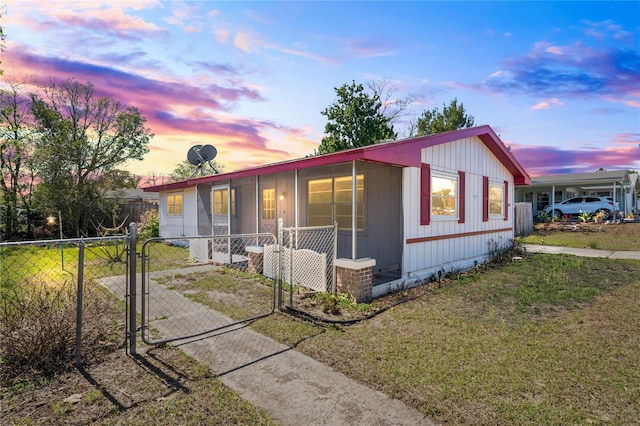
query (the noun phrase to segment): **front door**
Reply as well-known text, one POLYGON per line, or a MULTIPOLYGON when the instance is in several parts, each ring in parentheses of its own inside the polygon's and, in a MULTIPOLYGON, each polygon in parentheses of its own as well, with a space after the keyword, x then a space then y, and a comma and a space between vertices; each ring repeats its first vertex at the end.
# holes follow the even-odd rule
POLYGON ((230 232, 230 228, 231 216, 235 207, 235 199, 233 190, 230 191, 228 186, 221 187, 214 187, 212 190, 212 235, 228 235, 230 232))

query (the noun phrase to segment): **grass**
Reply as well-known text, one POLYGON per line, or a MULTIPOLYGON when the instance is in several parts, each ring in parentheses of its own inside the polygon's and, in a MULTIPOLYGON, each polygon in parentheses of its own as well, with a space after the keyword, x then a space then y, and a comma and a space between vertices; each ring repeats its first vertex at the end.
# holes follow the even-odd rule
MULTIPOLYGON (((366 385, 405 402, 435 421, 452 424, 636 424, 640 414, 640 321, 640 261, 535 254, 507 266, 463 274, 452 280, 443 280, 442 288, 419 287, 405 292, 415 298, 356 325, 323 327, 277 313, 250 325, 258 331, 288 345, 366 385)), ((205 371, 202 366, 170 346, 155 347, 139 361, 116 352, 107 361, 91 367, 90 376, 101 386, 95 387, 83 375, 65 375, 43 383, 21 384, 1 391, 3 419, 20 424, 76 423, 125 424, 276 424, 268 415, 245 402, 205 371), (75 392, 83 395, 81 402, 71 405, 63 400, 75 392)), ((164 284, 208 297, 213 291, 240 295, 248 285, 272 289, 251 277, 227 273, 215 279, 206 275, 164 284)), ((637 240, 635 224, 605 226, 603 231, 588 233, 590 243, 629 250, 637 240), (625 238, 608 236, 621 229, 625 238)), ((584 237, 581 232, 558 232, 561 244, 580 248, 584 237)), ((246 315, 240 306, 227 303, 227 315, 246 315)), ((544 244, 556 237, 552 231, 545 231, 544 244)))
POLYGON ((329 331, 301 343, 297 349, 373 388, 400 399, 437 421, 449 423, 492 424, 575 424, 600 423, 633 424, 639 416, 640 378, 637 362, 640 351, 640 325, 634 320, 639 314, 640 281, 631 277, 640 275, 640 263, 633 261, 615 261, 599 259, 577 259, 566 256, 532 255, 526 261, 484 274, 467 276, 421 298, 394 308, 370 321, 337 331, 329 331), (546 276, 548 270, 556 271, 546 276))
POLYGON ((538 225, 532 235, 520 239, 523 243, 540 244, 559 246, 564 246, 578 248, 587 248, 609 250, 621 250, 640 251, 640 223, 625 223, 623 224, 607 224, 601 225, 587 224, 579 225, 576 231, 572 230, 559 231, 559 224, 538 225))

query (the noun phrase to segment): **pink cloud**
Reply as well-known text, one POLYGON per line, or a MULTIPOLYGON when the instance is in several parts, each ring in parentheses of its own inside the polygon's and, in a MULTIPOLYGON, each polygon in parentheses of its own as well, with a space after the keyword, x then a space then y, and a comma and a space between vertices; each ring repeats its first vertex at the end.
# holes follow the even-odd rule
POLYGON ((552 98, 545 101, 543 101, 537 104, 532 107, 533 110, 538 110, 554 108, 563 106, 565 104, 556 98, 552 98))
POLYGON ((240 82, 229 83, 211 82, 197 86, 188 81, 164 81, 96 65, 34 55, 22 49, 10 49, 3 57, 3 66, 7 76, 17 79, 28 73, 30 82, 49 79, 66 80, 71 76, 79 82, 93 82, 96 95, 112 97, 125 105, 137 107, 147 119, 147 125, 156 136, 152 141, 150 158, 161 156, 165 160, 153 160, 155 164, 163 164, 165 169, 170 169, 190 146, 196 143, 214 143, 225 155, 227 170, 272 162, 312 153, 315 145, 305 136, 307 130, 283 127, 271 122, 229 117, 229 113, 242 101, 259 101, 263 99, 259 91, 240 82), (273 141, 289 140, 289 145, 279 145, 273 141))

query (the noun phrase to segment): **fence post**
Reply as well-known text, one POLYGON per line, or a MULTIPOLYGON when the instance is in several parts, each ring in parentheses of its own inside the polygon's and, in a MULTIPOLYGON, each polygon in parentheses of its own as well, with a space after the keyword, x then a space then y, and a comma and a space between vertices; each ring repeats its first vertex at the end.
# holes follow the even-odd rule
POLYGON ((84 263, 84 251, 85 245, 83 240, 81 239, 79 243, 78 264, 77 293, 77 309, 76 318, 75 355, 76 368, 81 368, 82 361, 81 358, 82 336, 83 306, 83 285, 84 263))
POLYGON ((137 330, 136 323, 137 325, 136 311, 137 307, 136 292, 137 286, 136 277, 137 273, 136 269, 137 251, 137 244, 136 223, 132 222, 129 226, 129 257, 128 261, 129 265, 129 328, 128 332, 129 336, 129 346, 131 354, 136 355, 137 351, 136 346, 137 330))
POLYGON ((282 263, 283 245, 283 219, 279 217, 278 222, 278 241, 277 246, 278 250, 277 257, 277 271, 278 293, 278 310, 282 310, 282 294, 283 290, 282 279, 282 271, 283 267, 282 263))

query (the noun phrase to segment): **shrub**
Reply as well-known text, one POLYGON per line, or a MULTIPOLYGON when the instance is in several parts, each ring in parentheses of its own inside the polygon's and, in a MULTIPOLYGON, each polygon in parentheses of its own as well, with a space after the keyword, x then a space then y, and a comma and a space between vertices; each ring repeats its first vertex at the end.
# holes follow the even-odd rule
MULTIPOLYGON (((3 290, 0 301, 0 380, 5 383, 31 379, 36 376, 48 376, 73 367, 75 358, 76 302, 76 287, 71 279, 62 284, 52 284, 37 275, 26 280, 19 286, 13 286, 3 290)), ((107 351, 113 350, 117 344, 117 329, 107 313, 114 305, 113 299, 93 285, 86 285, 83 314, 82 353, 86 361, 96 358, 107 351)))
POLYGON ((146 212, 141 216, 141 220, 138 224, 138 230, 137 235, 139 240, 145 240, 150 238, 159 237, 159 214, 157 210, 151 210, 146 212))

